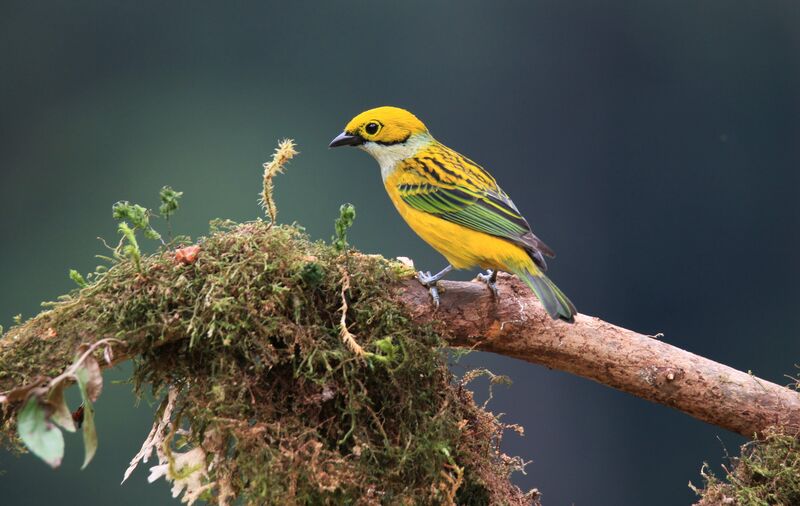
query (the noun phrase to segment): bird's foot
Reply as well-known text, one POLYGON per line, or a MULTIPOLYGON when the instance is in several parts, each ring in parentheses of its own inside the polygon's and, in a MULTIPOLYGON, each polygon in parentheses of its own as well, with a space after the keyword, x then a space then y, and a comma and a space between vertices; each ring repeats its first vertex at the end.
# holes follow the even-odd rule
POLYGON ((497 275, 497 271, 489 269, 486 273, 479 273, 477 276, 478 279, 486 284, 492 293, 495 298, 499 298, 499 293, 496 284, 497 275))
POLYGON ((440 297, 437 284, 439 280, 443 278, 453 267, 449 265, 438 273, 433 275, 428 271, 419 271, 416 277, 421 284, 429 290, 434 306, 438 309, 440 302, 440 297))
POLYGON ((437 284, 438 280, 435 275, 432 275, 428 270, 427 272, 419 271, 417 274, 417 278, 420 283, 421 284, 428 289, 434 306, 438 309, 440 302, 440 296, 438 292, 438 288, 437 284))

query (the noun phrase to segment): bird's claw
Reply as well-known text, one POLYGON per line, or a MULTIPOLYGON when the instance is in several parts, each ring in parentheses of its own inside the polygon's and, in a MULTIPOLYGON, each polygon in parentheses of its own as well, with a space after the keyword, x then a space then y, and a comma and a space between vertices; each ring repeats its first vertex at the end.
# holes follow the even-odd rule
POLYGON ((498 289, 496 284, 497 272, 490 269, 485 273, 480 273, 476 276, 480 281, 484 282, 491 291, 495 298, 499 298, 499 294, 498 289))
POLYGON ((440 302, 440 296, 438 290, 437 284, 439 278, 433 275, 431 275, 430 271, 422 272, 424 271, 419 271, 416 276, 418 280, 422 285, 428 289, 434 306, 438 309, 440 302))
POLYGON ((438 291, 438 289, 436 285, 435 285, 428 287, 430 295, 432 299, 432 302, 436 310, 437 309, 438 309, 440 305, 440 297, 438 291))

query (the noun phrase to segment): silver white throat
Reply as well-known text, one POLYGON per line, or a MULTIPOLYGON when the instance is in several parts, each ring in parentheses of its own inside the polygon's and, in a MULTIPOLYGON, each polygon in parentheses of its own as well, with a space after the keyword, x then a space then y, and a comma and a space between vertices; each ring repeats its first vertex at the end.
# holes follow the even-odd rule
POLYGON ((383 181, 385 182, 387 178, 394 170, 398 162, 413 156, 420 150, 432 142, 434 138, 428 133, 414 134, 406 142, 390 145, 386 145, 373 142, 364 142, 359 148, 369 153, 379 164, 383 181))

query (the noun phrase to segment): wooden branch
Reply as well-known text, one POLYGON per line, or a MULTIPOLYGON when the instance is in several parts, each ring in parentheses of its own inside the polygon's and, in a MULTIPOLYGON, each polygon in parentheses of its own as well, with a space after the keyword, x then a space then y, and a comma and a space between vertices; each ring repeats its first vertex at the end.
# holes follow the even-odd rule
POLYGON ((499 301, 494 299, 484 284, 475 282, 440 282, 444 289, 439 310, 435 312, 427 291, 414 280, 407 280, 397 296, 417 319, 434 322, 439 332, 454 346, 492 352, 575 374, 654 402, 672 407, 699 419, 749 437, 759 434, 769 426, 780 426, 795 433, 800 431, 800 393, 683 350, 651 337, 607 323, 595 317, 578 315, 574 324, 551 320, 530 290, 513 276, 500 274, 499 279, 499 301))
MULTIPOLYGON (((453 346, 492 352, 575 374, 654 402, 670 406, 699 419, 751 438, 771 426, 778 426, 791 433, 800 433, 800 393, 680 349, 652 337, 612 325, 594 317, 578 315, 574 324, 551 320, 529 289, 513 276, 500 274, 498 283, 500 298, 496 301, 483 283, 443 281, 443 296, 439 310, 435 311, 427 291, 414 278, 401 281, 396 296, 415 320, 434 323, 439 333, 453 346)), ((0 339, 0 358, 15 351, 16 346, 30 340, 38 341, 39 352, 48 354, 50 366, 57 367, 71 363, 74 349, 48 337, 48 319, 44 313, 15 332, 21 339, 0 339)), ((13 375, 0 375, 0 392, 22 386, 14 382, 13 375)), ((114 364, 129 358, 134 347, 116 349, 114 364)), ((167 332, 167 338, 158 345, 183 338, 183 334, 167 332)))

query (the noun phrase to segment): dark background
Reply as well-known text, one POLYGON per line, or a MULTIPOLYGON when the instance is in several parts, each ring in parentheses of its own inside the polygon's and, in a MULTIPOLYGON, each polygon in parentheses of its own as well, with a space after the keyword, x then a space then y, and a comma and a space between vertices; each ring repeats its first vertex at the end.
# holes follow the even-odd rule
MULTIPOLYGON (((414 111, 441 140, 488 167, 531 221, 535 231, 559 253, 550 274, 583 312, 647 333, 664 332, 667 342, 783 384, 800 358, 800 266, 797 255, 800 215, 800 5, 795 1, 704 1, 366 2, 229 2, 214 7, 201 2, 3 1, 0 7, 0 324, 10 325, 14 314, 35 315, 41 302, 71 289, 67 269, 92 270, 103 247, 94 237, 116 238, 110 205, 121 198, 156 207, 158 188, 167 183, 187 193, 174 228, 197 237, 214 217, 249 220, 262 214, 256 202, 261 168, 279 137, 294 137, 303 153, 276 182, 281 222, 300 221, 315 238, 330 238, 339 204, 350 200, 359 212, 350 240, 363 251, 413 257, 420 268, 439 269, 444 261, 404 225, 383 192, 376 162, 357 150, 327 150, 327 143, 355 113, 382 104, 400 105, 414 111)), ((477 364, 511 376, 515 385, 497 392, 491 408, 527 428, 525 438, 509 435, 504 448, 534 462, 515 482, 542 490, 546 505, 675 505, 693 501, 687 481, 698 483, 701 462, 721 463, 725 446, 733 452, 741 439, 713 426, 576 377, 500 357, 475 353, 453 366, 458 374, 477 364)), ((120 489, 122 473, 149 430, 152 408, 146 402, 134 409, 128 386, 107 381, 126 376, 124 371, 106 375, 108 389, 97 405, 100 446, 96 460, 82 473, 80 437, 69 436, 65 464, 55 472, 30 455, 17 459, 0 452, 2 504, 176 504, 163 483, 148 485, 142 468, 120 489)))

